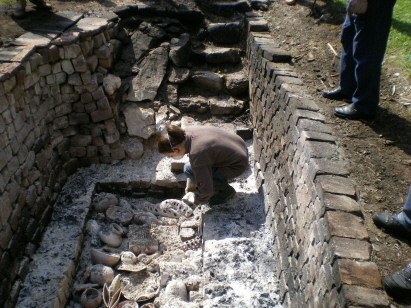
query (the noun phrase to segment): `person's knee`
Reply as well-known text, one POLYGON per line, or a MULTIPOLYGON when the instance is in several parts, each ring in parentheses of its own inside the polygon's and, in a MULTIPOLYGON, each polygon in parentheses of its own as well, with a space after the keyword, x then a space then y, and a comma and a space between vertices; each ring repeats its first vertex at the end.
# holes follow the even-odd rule
POLYGON ((191 165, 190 163, 185 163, 184 168, 183 167, 184 174, 185 174, 192 179, 194 179, 194 175, 192 170, 191 165))

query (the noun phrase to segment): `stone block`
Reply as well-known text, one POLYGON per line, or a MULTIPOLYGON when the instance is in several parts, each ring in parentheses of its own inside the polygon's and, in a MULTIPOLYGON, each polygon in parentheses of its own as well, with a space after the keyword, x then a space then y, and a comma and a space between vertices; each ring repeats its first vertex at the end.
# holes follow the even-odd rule
POLYGON ((124 111, 125 121, 126 121, 127 129, 129 136, 140 137, 147 139, 151 136, 156 132, 155 113, 153 109, 149 108, 145 108, 137 106, 133 104, 127 106, 124 111))
POLYGON ((240 113, 243 109, 245 104, 244 101, 238 100, 231 97, 227 100, 228 99, 217 99, 213 98, 209 100, 210 106, 210 113, 214 115, 235 115, 240 113))
POLYGON ((76 72, 83 73, 87 71, 88 71, 88 66, 86 60, 83 55, 79 55, 78 57, 71 60, 73 64, 74 69, 76 72))
POLYGON ((192 77, 192 79, 197 87, 201 89, 209 91, 213 93, 219 93, 225 89, 224 76, 216 73, 205 71, 198 71, 200 72, 195 72, 192 77))
POLYGON ((105 97, 105 93, 104 92, 103 87, 98 87, 96 90, 91 93, 92 95, 93 100, 95 100, 96 101, 101 99, 105 97))
POLYGON ((325 193, 323 197, 324 197, 324 203, 326 207, 326 209, 337 210, 338 210, 354 214, 358 216, 362 216, 361 208, 358 202, 348 196, 331 194, 329 193, 325 193))
POLYGON ((63 116, 63 117, 56 118, 53 122, 53 129, 55 130, 67 128, 69 125, 69 120, 67 116, 63 116))
POLYGON ((103 97, 103 98, 99 100, 96 102, 97 106, 98 109, 100 110, 105 109, 109 109, 110 107, 109 101, 108 101, 107 97, 103 97))
POLYGON ((326 215, 328 222, 331 235, 348 238, 351 238, 363 240, 369 238, 368 233, 366 229, 363 224, 363 220, 359 217, 348 213, 333 211, 327 211, 326 215))
POLYGON ((87 62, 88 67, 91 72, 95 72, 97 68, 98 64, 98 59, 96 55, 92 55, 92 56, 86 59, 86 64, 87 62))
POLYGON ((67 45, 63 46, 64 50, 64 58, 67 59, 73 59, 78 57, 81 53, 81 49, 79 45, 73 44, 69 44, 71 45, 67 45))
POLYGON ((92 137, 89 135, 75 135, 77 136, 73 136, 70 140, 71 140, 71 146, 78 147, 85 147, 91 145, 92 137))
POLYGON ((365 287, 376 288, 382 288, 381 277, 377 265, 373 262, 364 262, 356 261, 348 259, 338 259, 337 261, 340 272, 342 283, 352 285, 360 285, 365 287))
POLYGON ((13 232, 9 224, 7 223, 6 223, 2 225, 0 233, 0 247, 4 250, 6 250, 13 235, 13 232))
POLYGON ((51 66, 50 64, 43 64, 45 65, 40 65, 38 68, 39 76, 41 77, 46 76, 52 73, 51 66))
POLYGON ((106 120, 112 118, 113 116, 112 110, 110 108, 106 109, 96 110, 91 112, 91 116, 92 120, 94 123, 106 120))
POLYGON ((55 111, 55 115, 58 117, 69 114, 72 112, 72 106, 71 102, 66 102, 68 103, 64 103, 58 106, 56 106, 55 111))
POLYGON ((351 305, 355 307, 369 307, 376 308, 389 307, 390 303, 385 292, 381 290, 366 288, 361 286, 357 286, 343 285, 341 292, 345 295, 346 303, 348 307, 351 305))
POLYGON ((117 131, 109 133, 110 132, 107 132, 104 134, 105 140, 107 144, 113 144, 119 141, 120 139, 120 134, 117 129, 117 131))
POLYGON ((337 194, 346 195, 351 197, 355 197, 356 195, 356 190, 351 180, 348 178, 340 176, 332 175, 321 175, 317 177, 317 181, 321 187, 324 192, 328 192, 333 194, 337 194))
POLYGON ((61 62, 62 68, 62 70, 66 73, 70 75, 74 73, 75 71, 75 70, 71 61, 69 60, 64 60, 61 62))
POLYGON ((68 76, 68 84, 75 86, 79 86, 83 84, 82 81, 81 76, 77 73, 73 74, 72 74, 68 76))
POLYGON ((70 157, 75 158, 80 158, 86 156, 87 152, 86 148, 84 147, 74 147, 72 146, 69 151, 70 155, 70 157))
POLYGON ((3 225, 6 223, 10 216, 13 209, 13 205, 11 203, 8 192, 4 192, 0 197, 0 214, 1 212, 0 221, 1 225, 3 225))
POLYGON ((125 158, 126 156, 125 151, 122 147, 118 147, 120 148, 111 149, 111 156, 113 160, 121 160, 125 158))
POLYGON ((87 85, 93 82, 93 79, 91 74, 90 71, 87 71, 85 72, 80 75, 83 83, 85 85, 87 85))
POLYGON ((88 124, 90 121, 89 115, 86 113, 71 113, 69 116, 69 124, 72 125, 84 124, 88 124))
POLYGON ((129 137, 122 140, 122 145, 125 151, 126 155, 130 158, 135 160, 139 159, 143 156, 144 152, 144 148, 142 142, 137 138, 133 138, 129 137))
POLYGON ((330 244, 333 248, 336 256, 342 258, 350 258, 360 260, 370 260, 371 252, 371 246, 369 242, 355 239, 344 238, 333 236, 331 239, 330 244))

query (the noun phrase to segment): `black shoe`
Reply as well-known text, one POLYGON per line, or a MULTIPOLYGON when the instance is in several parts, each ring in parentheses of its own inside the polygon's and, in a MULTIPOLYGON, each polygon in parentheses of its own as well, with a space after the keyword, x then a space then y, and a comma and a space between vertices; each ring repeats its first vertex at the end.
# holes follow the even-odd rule
POLYGON ((235 189, 231 186, 230 186, 226 180, 214 179, 213 180, 213 184, 215 193, 214 194, 209 200, 209 204, 212 205, 222 204, 225 203, 235 195, 236 193, 235 189))
POLYGON ((402 297, 402 298, 411 296, 411 262, 406 267, 395 273, 387 277, 383 281, 383 285, 388 294, 394 297, 402 297))
POLYGON ((389 233, 401 236, 402 237, 411 237, 411 230, 410 230, 399 221, 396 214, 392 214, 385 212, 382 212, 378 213, 373 216, 373 220, 375 224, 377 227, 385 229, 386 232, 389 233))
POLYGON ((356 110, 355 104, 351 104, 344 106, 335 108, 334 111, 334 115, 335 115, 342 118, 351 119, 369 119, 375 117, 375 114, 369 114, 362 112, 357 109, 356 110))
POLYGON ((328 90, 326 90, 322 91, 322 96, 329 99, 338 100, 350 100, 351 98, 351 97, 343 93, 340 87, 337 87, 339 88, 328 90))

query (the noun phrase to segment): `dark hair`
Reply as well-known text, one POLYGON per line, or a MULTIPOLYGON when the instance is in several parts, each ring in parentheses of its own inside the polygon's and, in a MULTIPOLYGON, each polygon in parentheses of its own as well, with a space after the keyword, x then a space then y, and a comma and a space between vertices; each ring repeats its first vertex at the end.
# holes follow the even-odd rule
POLYGON ((185 139, 186 135, 184 130, 180 127, 174 125, 170 125, 168 126, 167 127, 167 134, 162 134, 159 138, 158 145, 158 149, 159 153, 168 153, 173 152, 172 146, 173 147, 185 141, 185 139))

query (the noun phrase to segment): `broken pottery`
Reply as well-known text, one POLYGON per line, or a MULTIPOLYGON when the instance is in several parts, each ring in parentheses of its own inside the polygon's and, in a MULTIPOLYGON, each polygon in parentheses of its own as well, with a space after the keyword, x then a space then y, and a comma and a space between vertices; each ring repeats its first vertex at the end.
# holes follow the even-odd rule
POLYGON ((112 247, 118 247, 120 246, 122 242, 122 238, 123 230, 121 226, 115 223, 113 223, 112 225, 111 223, 109 230, 105 231, 107 232, 101 231, 99 232, 99 236, 101 240, 102 241, 106 244, 112 247))
POLYGON ((116 196, 110 193, 106 193, 102 192, 102 193, 97 194, 93 201, 94 209, 99 213, 104 213, 110 206, 114 206, 118 205, 119 202, 116 196))
POLYGON ((156 216, 153 213, 149 212, 135 212, 133 218, 136 223, 136 224, 141 225, 160 224, 160 222, 156 216))
POLYGON ((158 251, 159 245, 158 240, 153 237, 151 233, 151 226, 143 225, 145 226, 130 225, 129 232, 129 250, 133 252, 134 254, 138 255, 143 252, 148 254, 152 254, 158 251))
POLYGON ((121 260, 123 263, 130 264, 135 264, 137 261, 137 257, 133 252, 129 251, 124 251, 120 253, 121 260))
POLYGON ((180 200, 176 199, 168 199, 163 201, 159 204, 154 204, 147 202, 144 204, 147 209, 154 214, 157 215, 174 218, 178 218, 183 216, 188 217, 192 216, 193 211, 187 204, 180 200))
POLYGON ((115 266, 120 260, 120 255, 116 253, 107 252, 103 250, 92 248, 91 251, 91 259, 94 265, 95 264, 102 264, 111 267, 115 266))
POLYGON ((88 288, 82 293, 81 298, 81 303, 84 308, 95 308, 99 307, 102 301, 102 297, 100 293, 97 289, 93 288, 88 288))
POLYGON ((164 296, 170 298, 175 299, 179 299, 183 301, 188 301, 188 295, 187 288, 184 282, 180 280, 173 280, 168 283, 166 287, 164 296))
POLYGON ((104 284, 103 291, 103 299, 104 307, 107 308, 116 308, 121 296, 121 289, 118 289, 111 297, 111 294, 109 288, 108 289, 107 284, 104 284))
POLYGON ((96 264, 98 265, 93 265, 90 270, 90 281, 99 285, 99 286, 103 286, 106 283, 111 283, 111 282, 114 278, 114 272, 112 268, 101 264, 96 264))
POLYGON ((121 283, 121 287, 123 295, 126 299, 135 301, 140 302, 149 300, 155 297, 158 293, 160 289, 158 280, 160 279, 157 274, 150 273, 146 271, 136 272, 128 273, 122 276, 121 283))
POLYGON ((128 300, 126 301, 120 302, 117 306, 117 308, 139 308, 139 304, 137 302, 128 300))
POLYGON ((113 221, 116 223, 121 224, 127 226, 132 221, 133 217, 133 212, 126 208, 121 207, 117 206, 112 206, 106 210, 106 215, 108 219, 113 221))

